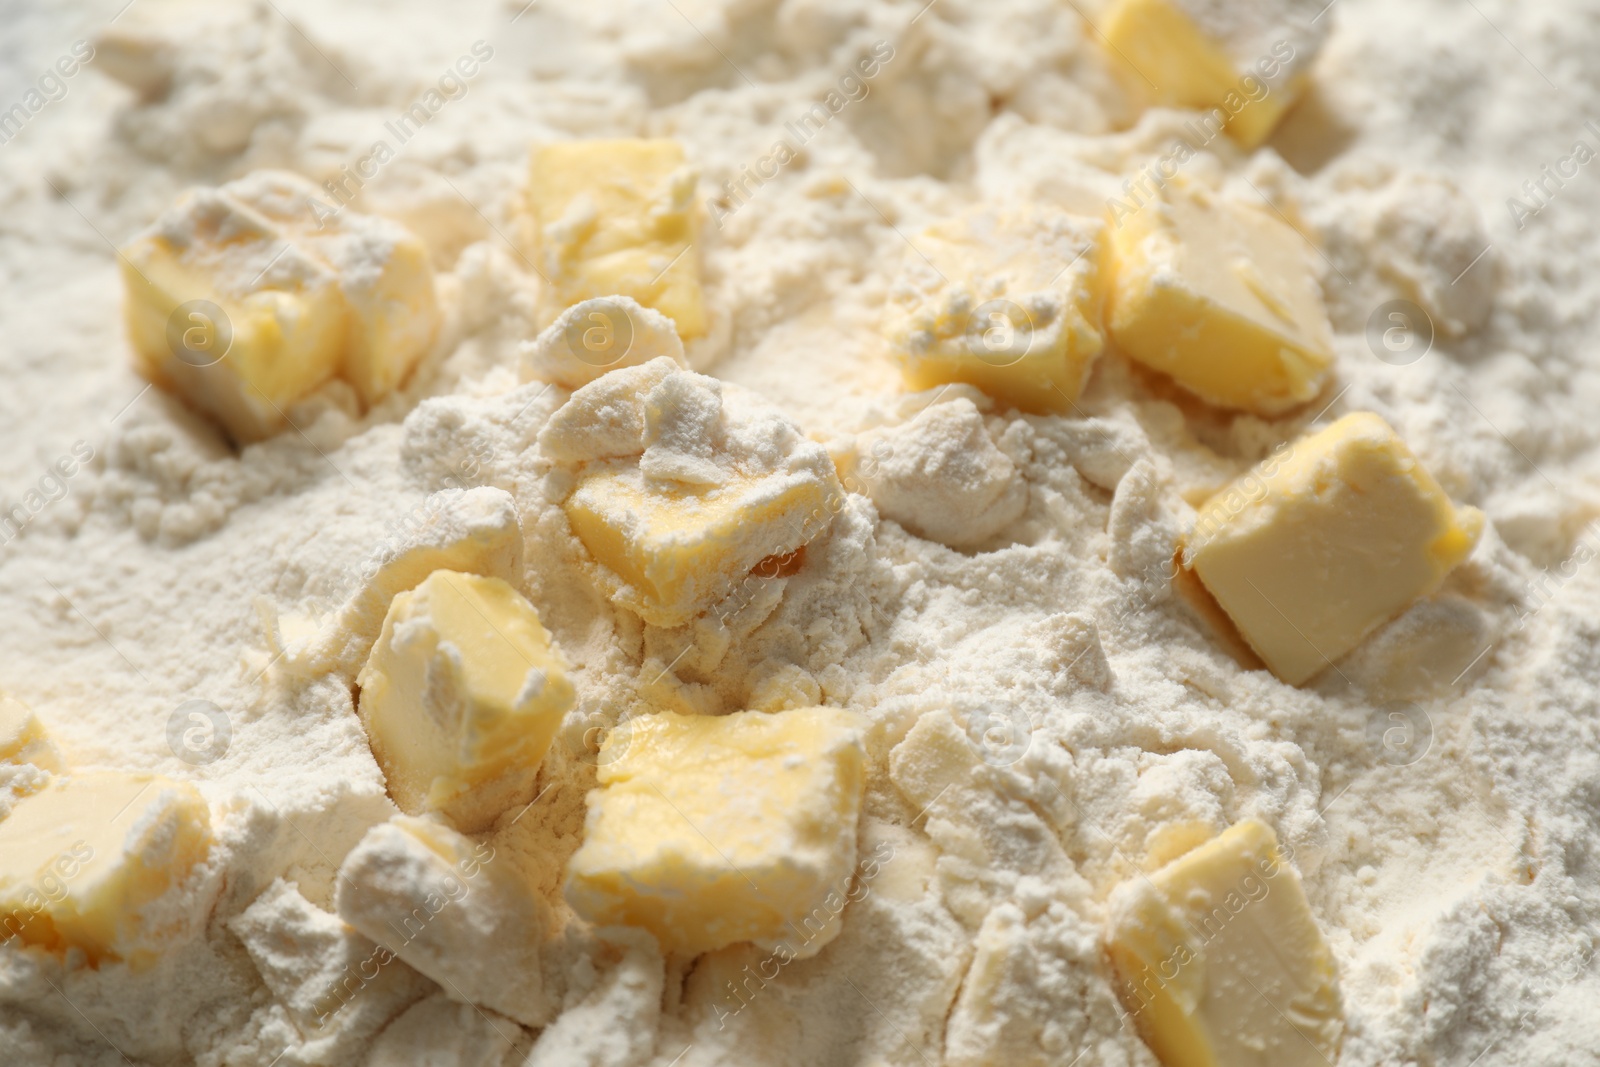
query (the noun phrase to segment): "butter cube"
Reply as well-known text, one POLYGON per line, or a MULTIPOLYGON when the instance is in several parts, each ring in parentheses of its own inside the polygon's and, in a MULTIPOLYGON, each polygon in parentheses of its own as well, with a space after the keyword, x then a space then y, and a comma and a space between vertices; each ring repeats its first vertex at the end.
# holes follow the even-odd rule
POLYGON ((687 164, 682 146, 674 140, 633 140, 559 142, 540 146, 533 151, 526 199, 546 278, 553 284, 551 316, 580 301, 603 296, 627 296, 674 319, 680 338, 689 339, 706 333, 707 319, 702 296, 697 249, 700 219, 694 200, 697 173, 687 164))
POLYGON ((330 381, 337 371, 346 323, 335 274, 323 261, 288 243, 281 230, 217 190, 193 192, 157 227, 124 249, 120 260, 127 294, 126 317, 137 370, 150 381, 185 398, 193 406, 218 420, 234 439, 244 444, 266 438, 287 426, 283 408, 330 381))
POLYGON ((576 391, 548 420, 538 439, 542 453, 570 469, 575 487, 562 503, 575 535, 598 564, 594 576, 614 600, 656 626, 677 626, 712 606, 768 557, 789 555, 825 531, 842 505, 843 493, 829 453, 752 392, 685 370, 664 356, 643 365, 614 371, 576 391))
POLYGON ((1010 214, 980 209, 930 227, 917 237, 889 298, 883 331, 901 362, 907 386, 918 391, 957 382, 976 386, 1005 404, 1033 413, 1068 413, 1072 409, 1104 344, 1100 328, 1103 294, 1104 226, 1101 221, 1038 207, 1010 214))
POLYGON ((296 175, 278 171, 260 171, 222 187, 227 194, 281 226, 286 238, 327 264, 337 278, 345 309, 346 324, 339 373, 369 406, 398 388, 431 344, 440 321, 429 249, 415 234, 391 220, 344 209, 333 215, 330 208, 312 206, 325 201, 321 191, 296 175))
POLYGON ((1271 827, 1249 818, 1148 876, 1135 876, 1112 893, 1108 950, 1121 983, 1124 1003, 1143 1038, 1166 1067, 1322 1067, 1337 1060, 1344 1025, 1335 962, 1310 910, 1298 875, 1281 853, 1271 827))
POLYGON ((56 952, 79 948, 91 961, 120 960, 140 966, 154 961, 169 930, 145 909, 182 881, 206 856, 211 840, 208 807, 194 787, 150 774, 106 771, 55 778, 41 790, 17 801, 10 815, 0 822, 0 928, 4 936, 56 952))
POLYGON ((651 486, 637 467, 618 463, 588 473, 565 503, 566 513, 578 538, 597 560, 632 586, 641 616, 662 626, 681 622, 767 558, 795 551, 820 531, 820 518, 828 514, 830 484, 807 474, 779 474, 757 479, 734 479, 716 486, 651 486))
POLYGON ((0 765, 30 765, 44 770, 58 773, 63 770, 63 760, 59 750, 37 717, 27 705, 9 696, 0 695, 0 765))
POLYGON ((1269 415, 1281 414, 1316 397, 1333 362, 1331 330, 1304 239, 1297 231, 1265 211, 1224 200, 1197 184, 1180 179, 1167 184, 1161 196, 1133 210, 1113 206, 1112 239, 1115 269, 1106 323, 1113 341, 1132 358, 1174 379, 1181 386, 1214 405, 1269 415))
POLYGON ((406 813, 440 812, 466 833, 487 828, 502 811, 530 796, 537 769, 574 697, 566 666, 531 604, 502 579, 437 569, 415 589, 395 595, 384 621, 382 631, 357 681, 361 689, 358 711, 395 803, 406 813))
POLYGON ((121 252, 128 329, 139 373, 217 419, 239 443, 258 441, 287 427, 285 409, 337 376, 346 379, 369 406, 398 386, 431 343, 439 321, 432 271, 423 243, 397 224, 346 210, 332 216, 316 186, 289 173, 262 172, 218 188, 192 191, 121 252))
POLYGON ((1116 0, 1101 22, 1103 36, 1115 58, 1133 67, 1125 79, 1131 87, 1162 105, 1207 110, 1243 148, 1252 149, 1264 142, 1306 87, 1310 67, 1326 30, 1317 25, 1325 0, 1274 0, 1265 4, 1218 3, 1213 0, 1116 0))
POLYGON ((1281 679, 1296 686, 1315 675, 1417 599, 1436 592, 1449 572, 1472 552, 1484 519, 1474 507, 1456 507, 1383 419, 1371 413, 1355 413, 1273 455, 1202 506, 1182 557, 1266 664, 1281 679))
POLYGON ((639 926, 653 932, 665 951, 698 954, 748 940, 773 949, 782 943, 794 957, 811 956, 837 935, 855 861, 857 824, 864 781, 864 752, 854 717, 838 709, 810 708, 773 713, 744 712, 718 717, 686 716, 663 712, 637 717, 606 736, 599 761, 600 789, 591 793, 584 842, 569 863, 566 897, 576 912, 593 923, 639 926))

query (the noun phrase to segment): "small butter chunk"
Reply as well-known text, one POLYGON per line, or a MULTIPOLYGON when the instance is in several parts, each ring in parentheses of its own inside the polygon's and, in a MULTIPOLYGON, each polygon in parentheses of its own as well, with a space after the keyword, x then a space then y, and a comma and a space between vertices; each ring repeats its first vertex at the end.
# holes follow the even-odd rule
POLYGON ((1327 24, 1321 20, 1325 0, 1117 0, 1101 20, 1103 39, 1126 70, 1128 85, 1158 104, 1206 110, 1212 130, 1222 127, 1247 150, 1262 144, 1305 89, 1311 64, 1322 42, 1327 24))
POLYGON ((334 901, 340 918, 415 970, 439 983, 450 999, 485 1006, 531 1027, 548 1024, 556 1008, 544 994, 539 952, 550 924, 549 906, 491 844, 477 842, 435 821, 400 815, 369 830, 341 865, 334 901))
POLYGON ((501 579, 439 569, 414 589, 395 595, 369 659, 357 679, 361 692, 358 710, 394 801, 406 813, 439 812, 467 833, 485 829, 507 808, 531 797, 537 769, 575 695, 564 662, 529 601, 501 579))
POLYGON ((1104 345, 1099 324, 1103 293, 1104 223, 1036 206, 1013 214, 980 209, 927 228, 915 241, 889 297, 883 330, 900 359, 907 384, 918 391, 957 382, 974 385, 1004 403, 1032 413, 1069 413, 1104 345))
POLYGON ((139 373, 218 420, 234 439, 244 444, 265 438, 287 427, 285 409, 336 377, 345 379, 369 406, 400 385, 432 341, 440 318, 426 246, 398 224, 345 209, 334 215, 316 185, 289 173, 260 172, 215 189, 193 190, 121 252, 128 329, 139 373))
POLYGON ((591 298, 623 294, 674 319, 680 337, 693 339, 707 331, 697 247, 700 221, 694 198, 697 176, 676 140, 638 140, 556 142, 534 148, 526 199, 541 256, 541 268, 553 287, 551 313, 591 298))
POLYGON ((583 301, 567 309, 535 339, 520 346, 522 380, 541 379, 574 390, 593 381, 611 370, 640 365, 664 357, 686 367, 683 347, 672 320, 660 312, 644 307, 628 296, 608 296, 583 301))
POLYGON ((599 790, 590 793, 584 842, 569 863, 566 897, 576 912, 595 924, 641 926, 655 935, 665 951, 697 954, 747 940, 772 949, 781 944, 797 957, 812 956, 838 933, 856 854, 856 833, 865 773, 863 747, 852 715, 836 709, 810 708, 771 713, 744 712, 718 717, 682 716, 668 712, 644 715, 609 733, 600 753, 599 790))
POLYGON ((175 936, 167 923, 148 914, 146 909, 182 881, 206 856, 211 840, 208 807, 194 787, 146 773, 88 772, 55 779, 38 792, 19 800, 0 826, 0 928, 5 936, 52 951, 81 950, 91 961, 120 960, 139 965, 155 961, 164 938, 175 936))
POLYGON ((1250 818, 1146 877, 1134 877, 1114 891, 1110 901, 1109 951, 1121 984, 1122 999, 1144 1039, 1166 1067, 1322 1067, 1337 1060, 1344 1025, 1335 962, 1308 905, 1299 877, 1280 851, 1271 827, 1250 818))
POLYGON ((1112 239, 1115 273, 1106 320, 1112 339, 1125 353, 1212 404, 1267 415, 1279 414, 1314 398, 1324 384, 1333 360, 1331 330, 1305 238, 1285 223, 1260 209, 1222 199, 1198 184, 1180 179, 1168 184, 1159 197, 1137 207, 1113 206, 1112 239))
POLYGON ((0 695, 0 765, 28 765, 59 774, 63 769, 63 761, 61 753, 37 717, 28 706, 10 696, 0 695))
POLYGON ((611 373, 581 389, 553 415, 539 437, 542 452, 574 470, 577 485, 562 504, 575 534, 602 569, 595 575, 613 599, 656 626, 678 625, 712 605, 765 558, 790 554, 827 530, 843 496, 830 455, 753 393, 682 369, 665 358, 611 373))
POLYGON ((1398 615, 1416 599, 1437 592, 1447 574, 1473 551, 1484 517, 1473 507, 1456 507, 1388 425, 1372 413, 1355 413, 1271 456, 1202 506, 1184 550, 1183 563, 1192 569, 1274 674, 1290 684, 1301 684, 1358 645, 1374 629, 1398 615))

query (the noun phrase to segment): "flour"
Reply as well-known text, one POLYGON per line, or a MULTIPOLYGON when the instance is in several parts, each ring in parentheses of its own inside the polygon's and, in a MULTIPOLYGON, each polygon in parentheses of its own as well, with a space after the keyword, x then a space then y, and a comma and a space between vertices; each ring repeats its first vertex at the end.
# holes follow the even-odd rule
POLYGON ((1339 354, 1332 388, 1283 420, 1220 416, 1108 352, 1070 418, 1016 414, 966 386, 907 395, 879 334, 885 301, 921 227, 982 204, 1029 202, 1099 216, 1128 176, 1169 151, 1193 115, 1138 108, 1080 14, 1055 0, 677 0, 676 4, 544 1, 455 7, 286 4, 224 10, 179 4, 54 8, 19 15, 4 60, 17 96, 80 37, 94 41, 94 61, 0 150, 9 429, 0 486, 18 500, 82 440, 82 469, 0 549, 0 594, 8 608, 0 688, 34 708, 72 765, 153 770, 194 782, 212 806, 216 846, 172 913, 196 912, 195 930, 146 973, 0 948, 0 1063, 147 1067, 894 1064, 1154 1064, 1115 997, 1101 943, 1112 889, 1242 818, 1260 816, 1286 841, 1338 962, 1347 1022, 1340 1064, 1546 1064, 1594 1059, 1600 911, 1595 869, 1600 572, 1586 546, 1600 506, 1595 350, 1600 184, 1574 179, 1519 228, 1504 203, 1580 135, 1600 100, 1586 75, 1594 41, 1580 3, 1184 3, 1251 64, 1277 40, 1233 33, 1241 12, 1270 6, 1312 71, 1311 94, 1254 156, 1218 136, 1183 167, 1186 177, 1277 212, 1314 241, 1339 354), (440 275, 441 338, 402 390, 368 411, 334 385, 287 410, 296 428, 237 453, 207 422, 129 373, 113 251, 189 188, 279 167, 318 183, 337 176, 479 39, 495 57, 350 200, 421 234, 440 275), (654 708, 708 714, 823 703, 862 713, 869 770, 858 852, 878 865, 823 952, 774 970, 747 944, 684 961, 636 931, 587 927, 561 896, 603 733, 654 708), (1304 429, 1361 409, 1386 418, 1456 501, 1484 509, 1490 528, 1445 586, 1300 690, 1247 667, 1170 574, 1195 504, 1304 429), (350 690, 391 595, 441 564, 504 576, 528 596, 571 664, 578 699, 540 771, 537 799, 462 846, 492 850, 494 884, 447 903, 410 944, 381 947, 379 916, 425 881, 453 894, 448 861, 394 844, 389 802, 350 690), (516 240, 529 145, 569 137, 676 136, 713 200, 872 54, 879 66, 828 122, 703 235, 708 334, 680 348, 648 311, 632 310, 636 349, 608 379, 570 363, 573 318, 542 334, 540 266, 516 240), (613 596, 561 509, 583 464, 624 461, 663 484, 824 471, 832 460, 843 492, 802 562, 719 590, 706 609, 653 626, 613 596), (190 698, 222 708, 232 740, 216 762, 192 765, 166 743, 169 716, 190 698), (506 930, 510 906, 474 911, 512 884, 533 887, 532 944, 506 930), (1390 349, 1378 311, 1397 300, 1430 344, 1390 349), (320 1027, 347 971, 395 955, 320 1027))

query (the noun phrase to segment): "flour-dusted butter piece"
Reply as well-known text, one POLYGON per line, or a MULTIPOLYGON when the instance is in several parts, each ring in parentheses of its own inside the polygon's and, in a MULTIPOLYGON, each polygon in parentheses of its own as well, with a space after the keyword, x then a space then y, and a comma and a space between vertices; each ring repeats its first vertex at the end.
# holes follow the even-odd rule
POLYGON ((1105 237, 1104 222, 1038 206, 1007 213, 984 207, 928 227, 915 240, 889 296, 884 328, 910 387, 921 390, 960 381, 978 387, 1005 404, 1036 413, 1070 413, 1104 344, 1100 328, 1105 237))
POLYGON ((596 924, 640 926, 654 934, 666 951, 696 954, 747 940, 772 948, 784 945, 793 958, 813 955, 837 935, 856 857, 856 836, 865 772, 863 747, 853 715, 836 709, 810 708, 771 713, 744 712, 718 717, 682 716, 668 712, 642 715, 610 734, 602 747, 598 790, 590 794, 584 842, 568 865, 566 896, 575 911, 596 924))
POLYGON ((1110 900, 1109 951, 1121 984, 1122 998, 1141 1035, 1166 1067, 1322 1067, 1337 1060, 1344 1026, 1334 958, 1311 912, 1298 875, 1281 852, 1273 829, 1259 820, 1249 818, 1151 874, 1135 876, 1115 890, 1110 900))
POLYGON ((1326 33, 1325 0, 1117 0, 1101 20, 1103 37, 1116 59, 1134 69, 1126 72, 1128 85, 1157 104, 1206 110, 1243 148, 1252 149, 1268 138, 1286 111, 1299 99, 1308 81, 1308 72, 1326 33))
POLYGON ((1437 591, 1447 574, 1470 554, 1480 535, 1484 517, 1476 508, 1455 506, 1392 429, 1374 413, 1355 413, 1273 455, 1202 506, 1182 556, 1269 668, 1284 681, 1297 685, 1311 678, 1417 599, 1437 591))
POLYGON ((63 770, 62 754, 35 714, 27 705, 12 697, 0 693, 0 765, 31 765, 45 771, 59 772, 63 770))
POLYGON ((394 221, 344 208, 334 216, 318 199, 322 192, 297 175, 280 171, 258 171, 223 187, 223 192, 283 227, 285 237, 327 263, 336 276, 345 307, 345 331, 338 374, 355 388, 365 404, 371 405, 399 387, 432 342, 441 318, 428 248, 416 235, 394 221))
POLYGON ((102 771, 55 778, 39 791, 19 800, 0 825, 0 936, 57 952, 80 949, 90 961, 119 960, 138 965, 154 962, 166 941, 182 933, 181 924, 149 914, 148 908, 181 882, 206 857, 211 841, 209 808, 194 787, 151 774, 102 771))
POLYGON ((441 569, 392 600, 381 634, 357 681, 361 689, 358 711, 395 803, 410 815, 438 811, 466 833, 486 829, 507 807, 530 798, 538 768, 574 696, 565 663, 529 601, 503 580, 441 569))
POLYGON ((1226 200, 1195 182, 1180 179, 1168 183, 1158 196, 1134 210, 1114 206, 1111 227, 1115 272, 1106 318, 1112 340, 1132 358, 1173 378, 1181 387, 1218 406, 1273 416, 1305 403, 1320 392, 1333 361, 1331 330, 1305 238, 1287 224, 1258 208, 1226 200))
POLYGON ((540 950, 550 925, 548 904, 489 842, 479 842, 430 819, 398 816, 370 829, 341 865, 335 896, 336 911, 343 920, 408 965, 439 984, 451 1000, 485 1006, 529 1026, 546 1026, 559 1006, 544 995, 540 950))
POLYGON ((672 319, 625 296, 597 297, 572 305, 534 339, 520 346, 522 380, 540 379, 574 390, 615 369, 643 364, 664 357, 686 367, 683 347, 672 319))
POLYGON ((544 274, 554 290, 545 295, 552 315, 579 301, 618 294, 672 317, 681 338, 694 338, 707 331, 697 245, 701 217, 694 196, 698 173, 687 164, 681 143, 665 139, 561 141, 533 149, 526 199, 544 274))
POLYGON ((576 535, 602 569, 596 575, 614 599, 656 626, 679 625, 710 606, 765 558, 791 553, 826 530, 842 503, 842 489, 829 454, 758 397, 738 387, 686 371, 664 358, 609 374, 577 391, 550 419, 539 438, 543 453, 574 471, 576 486, 562 504, 576 535))
POLYGON ((334 216, 316 186, 292 174, 262 171, 216 189, 194 189, 121 252, 128 331, 139 373, 218 420, 237 442, 256 442, 287 427, 286 408, 337 376, 346 379, 369 405, 397 387, 432 341, 439 322, 433 275, 423 243, 398 224, 345 209, 334 216))

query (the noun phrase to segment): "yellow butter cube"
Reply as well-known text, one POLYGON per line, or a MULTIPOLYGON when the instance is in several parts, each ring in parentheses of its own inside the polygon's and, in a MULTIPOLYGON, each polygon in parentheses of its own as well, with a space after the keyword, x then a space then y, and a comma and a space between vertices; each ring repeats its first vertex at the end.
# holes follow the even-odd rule
POLYGON ((580 301, 603 296, 627 296, 674 319, 679 336, 686 340, 703 334, 707 327, 698 260, 699 213, 694 200, 697 173, 687 165, 682 146, 674 140, 626 140, 561 142, 539 146, 533 152, 526 200, 541 256, 541 268, 553 286, 551 316, 580 301))
POLYGON ((394 801, 406 813, 441 812, 466 833, 485 829, 503 810, 530 797, 536 771, 574 698, 565 663, 530 603, 502 579, 437 569, 415 589, 395 595, 384 621, 382 631, 357 681, 361 689, 358 710, 394 801))
POLYGON ((831 517, 830 500, 839 487, 808 472, 774 474, 754 479, 737 478, 719 486, 651 485, 637 466, 621 463, 605 465, 586 475, 564 505, 575 533, 594 557, 632 587, 625 599, 646 619, 658 625, 676 625, 714 601, 765 558, 793 552, 817 535, 831 517))
POLYGON ((262 440, 286 427, 285 408, 330 380, 337 373, 346 324, 336 276, 323 261, 288 243, 280 229, 217 191, 199 191, 182 200, 170 218, 123 250, 121 262, 127 295, 126 319, 139 373, 217 420, 240 443, 262 440))
POLYGON ((64 768, 61 753, 37 717, 28 706, 12 697, 0 695, 0 764, 30 764, 41 769, 58 773, 64 768))
POLYGON ((1100 326, 1103 293, 1104 223, 1038 206, 1015 214, 982 209, 932 226, 917 237, 889 297, 884 332, 900 360, 907 384, 918 391, 960 381, 980 388, 1003 403, 1034 413, 1070 413, 1104 344, 1100 326))
POLYGON ((794 957, 811 956, 838 933, 856 856, 856 833, 864 780, 864 753, 854 716, 836 709, 810 708, 773 713, 744 712, 718 717, 685 716, 664 712, 636 717, 608 735, 600 753, 599 790, 591 793, 584 842, 569 864, 566 895, 574 910, 593 923, 640 926, 654 934, 666 951, 697 954, 747 940, 772 949, 784 944, 794 957))
POLYGON ((431 343, 440 320, 432 272, 423 243, 397 224, 344 209, 335 216, 318 187, 292 174, 263 171, 217 189, 193 191, 121 252, 128 329, 140 373, 217 419, 239 443, 261 440, 287 427, 286 408, 337 376, 346 379, 368 405, 399 386, 431 343))
POLYGON ((1358 645, 1372 631, 1439 587, 1448 573, 1472 552, 1481 531, 1484 516, 1473 507, 1456 507, 1388 425, 1372 413, 1357 412, 1275 454, 1202 506, 1182 557, 1272 671, 1283 680, 1297 686, 1358 645))
POLYGON ((1113 205, 1111 227, 1115 269, 1106 322, 1113 341, 1130 357, 1163 374, 1211 404, 1268 415, 1280 414, 1312 399, 1321 390, 1333 361, 1332 335, 1305 237, 1264 210, 1225 200, 1199 185, 1182 179, 1168 183, 1160 196, 1137 207, 1113 205))
POLYGON ((1203 0, 1117 0, 1102 19, 1102 34, 1116 60, 1134 69, 1125 71, 1128 86, 1162 105, 1212 111, 1216 122, 1247 150, 1256 147, 1270 135, 1286 111, 1298 100, 1308 81, 1308 70, 1325 32, 1318 24, 1323 0, 1294 0, 1264 5, 1220 4, 1203 0))
POLYGON ((78 948, 93 962, 118 959, 138 965, 154 961, 167 928, 146 914, 146 907, 182 881, 206 856, 211 840, 208 807, 194 787, 148 773, 88 772, 54 779, 40 791, 20 799, 0 825, 0 927, 5 937, 58 952, 78 948))
POLYGON ((1248 819, 1149 875, 1133 877, 1112 893, 1108 948, 1121 984, 1122 998, 1139 1031, 1165 1067, 1322 1067, 1337 1060, 1344 1025, 1335 962, 1311 911, 1298 875, 1281 852, 1273 830, 1258 819, 1248 819))

